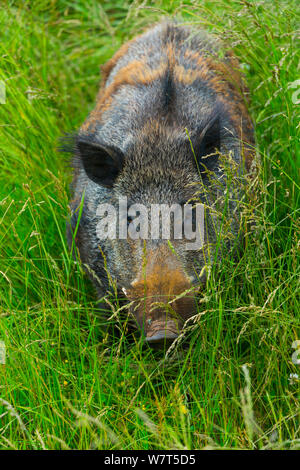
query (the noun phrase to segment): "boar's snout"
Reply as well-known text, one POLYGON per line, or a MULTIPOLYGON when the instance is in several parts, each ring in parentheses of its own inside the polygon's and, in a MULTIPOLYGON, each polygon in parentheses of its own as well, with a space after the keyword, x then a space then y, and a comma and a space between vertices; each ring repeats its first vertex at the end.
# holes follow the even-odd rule
POLYGON ((172 342, 179 334, 186 319, 192 316, 195 312, 195 293, 191 291, 191 282, 184 272, 176 257, 165 246, 149 254, 145 271, 139 275, 137 279, 131 283, 131 288, 124 291, 127 297, 136 304, 132 311, 138 324, 145 336, 146 341, 151 345, 159 343, 163 344, 172 342))
POLYGON ((152 321, 148 328, 147 333, 145 340, 150 344, 163 343, 167 343, 171 342, 178 337, 179 332, 178 327, 174 320, 163 321, 163 320, 152 321))

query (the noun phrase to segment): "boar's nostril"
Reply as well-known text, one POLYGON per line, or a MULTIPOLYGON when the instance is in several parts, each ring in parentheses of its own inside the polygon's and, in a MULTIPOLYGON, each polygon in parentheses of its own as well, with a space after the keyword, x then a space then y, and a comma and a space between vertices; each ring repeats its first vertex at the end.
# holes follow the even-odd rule
POLYGON ((164 341, 168 342, 178 337, 178 334, 173 331, 167 330, 158 330, 154 335, 146 337, 146 340, 149 344, 154 343, 163 343, 164 341))
POLYGON ((178 327, 173 320, 163 321, 157 320, 147 324, 149 325, 146 337, 146 341, 150 344, 159 343, 169 342, 173 340, 178 337, 179 332, 178 327))

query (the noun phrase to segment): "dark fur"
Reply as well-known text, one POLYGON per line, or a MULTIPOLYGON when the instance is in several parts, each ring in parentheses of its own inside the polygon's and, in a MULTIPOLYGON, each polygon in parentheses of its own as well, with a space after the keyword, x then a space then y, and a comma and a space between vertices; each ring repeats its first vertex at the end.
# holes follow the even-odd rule
MULTIPOLYGON (((95 108, 82 126, 74 140, 74 176, 72 187, 74 198, 71 202, 72 218, 68 231, 70 242, 77 222, 79 204, 84 193, 83 209, 76 240, 82 261, 94 272, 101 282, 96 284, 99 296, 103 296, 108 288, 108 282, 96 233, 96 211, 98 204, 107 202, 116 205, 119 196, 127 196, 129 204, 174 203, 188 202, 195 195, 212 208, 226 186, 226 178, 219 161, 219 153, 226 154, 230 151, 240 175, 250 166, 251 158, 248 145, 253 145, 253 129, 242 95, 244 88, 238 69, 238 63, 230 53, 222 61, 218 59, 219 41, 208 37, 203 31, 196 31, 171 23, 164 23, 156 26, 124 46, 103 68, 103 81, 95 108), (213 172, 219 184, 213 186, 208 172, 213 172)), ((118 286, 127 288, 129 299, 138 299, 142 293, 142 283, 147 290, 147 298, 168 300, 199 281, 197 277, 204 266, 212 263, 219 222, 211 213, 208 218, 204 249, 194 252, 184 250, 184 240, 172 240, 177 256, 169 249, 166 241, 146 241, 148 261, 143 273, 144 241, 110 240, 101 243, 109 271, 118 286)), ((182 318, 180 323, 194 313, 193 300, 174 307, 173 313, 182 318)), ((163 309, 151 312, 151 301, 146 310, 146 315, 158 322, 165 314, 163 309)), ((234 221, 231 232, 238 233, 239 227, 234 221)), ((142 311, 138 309, 137 318, 142 326, 142 311)), ((234 211, 235 203, 231 200, 229 207, 234 211)), ((232 199, 241 197, 237 190, 232 199)))

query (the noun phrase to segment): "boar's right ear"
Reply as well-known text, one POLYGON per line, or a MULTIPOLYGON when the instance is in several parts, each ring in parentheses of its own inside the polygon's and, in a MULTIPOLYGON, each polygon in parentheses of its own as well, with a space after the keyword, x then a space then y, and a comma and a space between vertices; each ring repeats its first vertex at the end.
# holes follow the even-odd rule
POLYGON ((124 160, 124 154, 118 149, 116 147, 104 145, 86 140, 84 138, 78 137, 76 144, 76 152, 81 161, 87 175, 94 182, 106 187, 112 187, 123 166, 124 160))

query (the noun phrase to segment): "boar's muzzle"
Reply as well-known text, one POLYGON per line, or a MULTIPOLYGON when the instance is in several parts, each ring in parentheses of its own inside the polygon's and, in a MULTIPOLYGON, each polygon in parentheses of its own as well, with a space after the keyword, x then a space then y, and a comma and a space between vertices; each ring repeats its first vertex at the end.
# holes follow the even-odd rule
POLYGON ((178 337, 179 330, 177 325, 174 320, 169 320, 165 321, 161 320, 151 322, 149 326, 145 340, 150 344, 159 343, 168 343, 172 341, 178 337))
POLYGON ((169 343, 177 338, 185 321, 195 313, 195 297, 190 280, 184 272, 176 257, 165 247, 162 247, 149 253, 148 259, 145 271, 131 284, 131 288, 127 290, 123 290, 129 300, 134 301, 132 312, 140 329, 141 329, 145 337, 146 342, 150 344, 165 343, 169 343))

